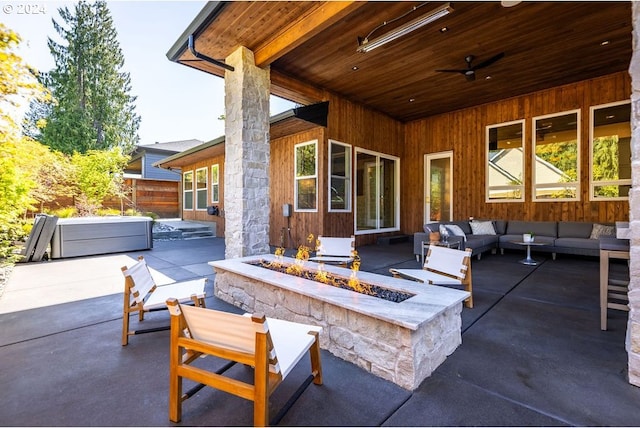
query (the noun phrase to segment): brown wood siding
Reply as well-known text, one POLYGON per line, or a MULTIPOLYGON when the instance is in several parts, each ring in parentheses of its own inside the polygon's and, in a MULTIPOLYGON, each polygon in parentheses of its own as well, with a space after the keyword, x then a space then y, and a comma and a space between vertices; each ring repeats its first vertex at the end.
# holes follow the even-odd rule
MULTIPOLYGON (((404 137, 404 128, 403 124, 383 114, 368 109, 358 104, 330 95, 329 97, 328 138, 352 146, 352 165, 355 165, 355 148, 361 148, 401 158, 400 162, 401 176, 401 187, 403 182, 402 175, 404 164, 402 157, 404 137)), ((327 207, 323 212, 323 235, 330 236, 350 236, 354 234, 354 209, 356 201, 352 200, 352 212, 346 213, 328 212, 327 207)), ((376 239, 381 236, 398 233, 356 235, 356 246, 375 243, 376 239)), ((328 144, 322 153, 324 167, 321 178, 323 188, 327 189, 329 180, 327 167, 328 157, 328 144)), ((355 184, 355 177, 352 177, 352 186, 355 184)), ((325 208, 327 203, 325 195, 325 208)), ((352 187, 352 193, 355 197, 352 187)))
MULTIPOLYGON (((270 245, 279 245, 285 243, 290 249, 306 243, 309 234, 331 236, 350 236, 354 234, 354 223, 353 200, 351 212, 328 212, 328 198, 327 191, 329 183, 328 164, 329 139, 351 145, 352 149, 352 165, 355 158, 355 151, 357 147, 399 157, 401 156, 403 141, 403 124, 379 113, 371 111, 359 105, 334 96, 329 96, 330 105, 327 132, 323 127, 271 140, 271 177, 270 190, 271 206, 270 245), (282 205, 286 203, 294 204, 294 145, 318 139, 318 212, 292 212, 289 227, 286 218, 282 214, 282 205), (288 226, 291 231, 291 240, 287 235, 288 226)), ((357 236, 357 245, 371 244, 382 234, 357 236)))
POLYGON ((189 210, 184 210, 182 202, 182 180, 178 189, 180 196, 180 202, 179 206, 182 213, 182 220, 215 223, 217 237, 224 237, 225 232, 224 209, 224 155, 219 155, 208 159, 191 164, 185 165, 182 169, 182 173, 190 171, 194 172, 194 186, 195 184, 195 170, 202 168, 207 168, 207 206, 215 205, 219 207, 220 212, 219 216, 208 214, 207 210, 196 210, 196 196, 194 187, 194 202, 193 209, 189 210), (214 164, 219 164, 219 203, 212 203, 211 168, 214 164))
POLYGON ((411 233, 422 229, 423 218, 424 172, 424 154, 452 150, 454 154, 454 219, 462 220, 470 217, 483 218, 545 221, 586 221, 609 222, 629 220, 629 201, 589 201, 589 107, 629 99, 631 91, 629 73, 621 72, 600 78, 563 86, 493 103, 432 117, 407 124, 402 162, 402 205, 401 216, 402 228, 405 233, 411 233), (580 183, 580 202, 532 202, 532 117, 562 112, 580 108, 580 183), (486 168, 485 133, 486 126, 525 118, 525 203, 485 203, 485 172, 486 168))
POLYGON ((311 130, 272 140, 270 146, 270 226, 269 241, 271 245, 279 246, 284 245, 288 248, 295 248, 303 244, 307 245, 307 238, 310 233, 316 236, 323 231, 323 223, 321 214, 326 208, 324 201, 327 187, 322 185, 322 177, 325 166, 324 157, 320 155, 318 161, 318 174, 319 178, 318 191, 318 212, 294 212, 294 145, 314 140, 318 141, 317 149, 319 154, 326 152, 326 145, 324 128, 318 127, 311 130), (292 204, 290 219, 284 218, 282 209, 283 204, 292 204), (289 240, 287 231, 288 226, 291 230, 291 236, 289 240))

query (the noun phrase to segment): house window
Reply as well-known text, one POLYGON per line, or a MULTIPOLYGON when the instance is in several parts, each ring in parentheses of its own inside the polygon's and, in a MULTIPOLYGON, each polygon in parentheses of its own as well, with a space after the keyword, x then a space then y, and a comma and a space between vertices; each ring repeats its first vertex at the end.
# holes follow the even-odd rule
POLYGON ((206 210, 207 206, 207 168, 200 168, 196 170, 196 210, 206 210))
POLYGON ((211 166, 212 188, 212 203, 219 203, 219 164, 215 164, 211 166))
POLYGON ((631 107, 630 101, 621 102, 591 107, 590 112, 591 119, 590 140, 590 200, 628 200, 631 184, 631 127, 630 123, 631 107))
POLYGON ((351 146, 349 145, 329 140, 329 187, 328 191, 329 199, 329 211, 340 212, 351 212, 351 146))
POLYGON ((486 183, 486 202, 524 202, 524 167, 525 163, 524 136, 524 120, 515 121, 486 127, 487 154, 486 183))
POLYGON ((579 151, 580 131, 579 133, 580 110, 575 110, 558 114, 542 116, 533 118, 533 155, 532 159, 533 171, 533 201, 572 201, 579 200, 580 190, 579 151))
POLYGON ((183 172, 183 209, 188 210, 193 210, 193 171, 183 172))
POLYGON ((399 177, 400 165, 399 159, 391 156, 356 148, 355 160, 356 168, 355 189, 356 187, 355 212, 356 234, 362 234, 375 233, 399 230, 399 190, 400 181, 399 177))
POLYGON ((295 205, 296 211, 317 211, 317 140, 295 145, 295 205))

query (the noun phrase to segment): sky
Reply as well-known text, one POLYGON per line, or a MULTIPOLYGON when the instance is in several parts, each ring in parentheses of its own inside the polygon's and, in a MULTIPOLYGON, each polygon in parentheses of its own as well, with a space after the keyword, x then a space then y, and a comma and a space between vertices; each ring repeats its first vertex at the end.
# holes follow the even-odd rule
MULTIPOLYGON (((205 1, 148 1, 142 0, 128 1, 112 0, 107 2, 117 31, 119 44, 125 58, 124 71, 130 74, 132 86, 131 95, 136 96, 136 111, 141 117, 139 132, 140 144, 195 139, 207 141, 224 135, 224 121, 218 119, 224 112, 224 79, 169 61, 166 53, 205 5, 205 1)), ((54 62, 47 46, 48 37, 61 42, 53 27, 52 19, 59 23, 63 23, 58 12, 58 8, 66 6, 72 11, 76 2, 35 0, 29 2, 0 0, 0 22, 20 34, 22 41, 17 52, 27 64, 43 72, 53 69, 54 62)), ((272 97, 271 114, 276 114, 294 107, 293 103, 272 97)))

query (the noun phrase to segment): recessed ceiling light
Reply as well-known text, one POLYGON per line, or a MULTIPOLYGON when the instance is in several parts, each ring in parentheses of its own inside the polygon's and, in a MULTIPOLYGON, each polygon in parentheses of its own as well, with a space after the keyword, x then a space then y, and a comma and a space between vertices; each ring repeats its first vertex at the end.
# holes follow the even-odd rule
POLYGON ((355 71, 359 70, 359 67, 358 66, 354 66, 353 65, 352 70, 355 71))
POLYGON ((415 98, 411 98, 410 97, 409 102, 414 102, 415 100, 415 98))
POLYGON ((444 33, 448 31, 450 29, 447 27, 442 27, 439 31, 442 33, 444 33))
POLYGON ((604 40, 606 41, 602 41, 600 44, 601 46, 605 46, 611 43, 610 42, 609 40, 604 40))
POLYGON ((492 78, 493 77, 489 75, 485 77, 485 80, 491 80, 492 78))

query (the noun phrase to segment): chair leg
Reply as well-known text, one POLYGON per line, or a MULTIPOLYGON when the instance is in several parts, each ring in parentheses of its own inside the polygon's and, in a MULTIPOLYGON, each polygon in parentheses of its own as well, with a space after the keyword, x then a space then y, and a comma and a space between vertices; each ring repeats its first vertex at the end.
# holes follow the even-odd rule
MULTIPOLYGON (((169 419, 176 423, 181 421, 182 399, 182 377, 178 375, 178 368, 181 363, 181 353, 180 348, 177 344, 178 336, 177 328, 172 328, 171 332, 170 363, 169 401, 169 419)), ((172 323, 176 322, 173 318, 177 318, 172 316, 172 323)))
POLYGON ((311 370, 314 377, 313 382, 317 385, 322 385, 323 383, 322 367, 321 362, 320 355, 319 336, 317 332, 314 332, 315 340, 310 349, 309 349, 311 364, 311 370))
POLYGON ((128 336, 129 318, 129 314, 126 310, 123 315, 123 319, 122 338, 122 346, 124 346, 128 345, 128 336))
POLYGON ((257 335, 256 346, 255 364, 254 373, 254 392, 253 396, 254 406, 254 426, 267 426, 269 423, 269 363, 266 350, 266 340, 265 335, 257 335))
POLYGON ((122 346, 128 345, 129 318, 130 314, 129 310, 130 308, 129 295, 125 291, 124 295, 123 314, 122 342, 122 346))

